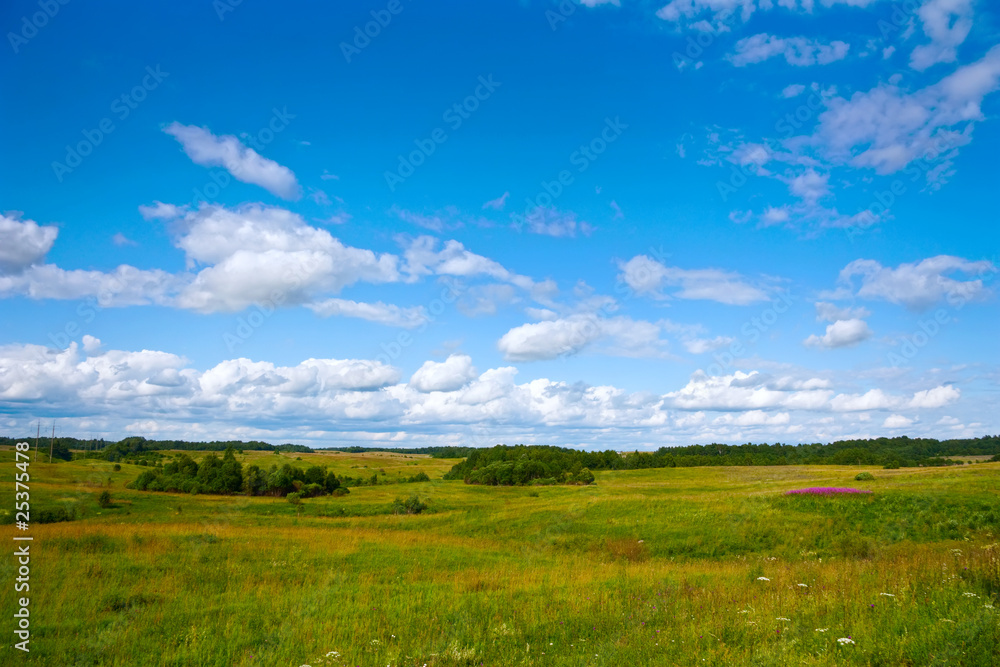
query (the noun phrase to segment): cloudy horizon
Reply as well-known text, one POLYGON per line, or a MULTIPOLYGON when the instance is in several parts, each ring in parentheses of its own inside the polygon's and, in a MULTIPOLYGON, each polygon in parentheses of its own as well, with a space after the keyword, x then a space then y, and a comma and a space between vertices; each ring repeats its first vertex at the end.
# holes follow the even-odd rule
POLYGON ((291 442, 319 447, 532 444, 626 450, 706 443, 802 442, 903 435, 944 439, 1000 432, 994 407, 1000 382, 996 278, 1000 263, 994 186, 1000 70, 998 14, 983 2, 930 0, 908 10, 879 0, 779 6, 748 1, 672 0, 661 7, 615 0, 444 8, 397 2, 298 11, 222 3, 159 17, 155 35, 122 33, 143 8, 122 5, 109 22, 68 4, 32 33, 9 8, 4 15, 15 67, 2 70, 9 101, 0 110, 10 133, 0 184, 0 422, 6 435, 21 436, 58 420, 58 435, 80 437, 291 442), (265 29, 285 38, 247 43, 246 33, 265 29), (505 36, 517 35, 524 50, 514 58, 505 36))

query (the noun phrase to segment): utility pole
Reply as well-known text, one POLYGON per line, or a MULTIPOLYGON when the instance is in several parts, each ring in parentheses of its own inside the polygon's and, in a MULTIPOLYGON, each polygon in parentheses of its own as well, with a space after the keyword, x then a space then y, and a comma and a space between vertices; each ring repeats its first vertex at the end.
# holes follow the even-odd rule
POLYGON ((40 419, 37 423, 36 434, 36 438, 34 458, 34 462, 37 462, 38 445, 39 441, 40 431, 40 419))
POLYGON ((55 428, 55 421, 53 421, 52 432, 52 436, 50 439, 50 464, 52 463, 53 451, 54 438, 55 428))

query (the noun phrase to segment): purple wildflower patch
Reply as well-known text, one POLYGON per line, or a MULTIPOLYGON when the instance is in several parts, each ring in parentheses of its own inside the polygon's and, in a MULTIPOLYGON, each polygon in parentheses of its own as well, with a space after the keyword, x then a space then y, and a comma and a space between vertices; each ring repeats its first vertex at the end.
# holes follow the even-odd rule
POLYGON ((843 494, 869 494, 873 491, 844 487, 811 487, 809 488, 790 490, 786 492, 786 495, 799 494, 824 495, 843 494))

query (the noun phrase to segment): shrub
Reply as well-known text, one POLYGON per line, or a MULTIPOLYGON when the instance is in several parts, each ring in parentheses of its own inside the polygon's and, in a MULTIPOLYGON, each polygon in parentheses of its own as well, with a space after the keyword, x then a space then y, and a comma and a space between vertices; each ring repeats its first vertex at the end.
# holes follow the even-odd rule
POLYGON ((38 512, 36 521, 39 523, 52 523, 75 520, 75 516, 64 507, 57 507, 50 509, 43 509, 38 512))
POLYGON ((876 479, 870 472, 862 472, 858 474, 853 478, 857 481, 868 481, 876 479))
POLYGON ((116 472, 121 471, 121 465, 117 463, 115 463, 112 470, 116 472))
POLYGON ((294 505, 300 505, 302 501, 302 494, 299 492, 292 492, 286 495, 286 499, 294 505))
POLYGON ((343 486, 341 486, 333 490, 331 494, 336 497, 341 497, 349 494, 350 492, 348 488, 343 486))
POLYGON ((417 495, 412 495, 405 501, 398 499, 395 500, 391 508, 393 514, 418 514, 427 509, 427 505, 421 501, 417 495))
POLYGON ((109 508, 113 506, 112 496, 108 490, 103 490, 99 495, 97 499, 98 504, 102 508, 109 508))

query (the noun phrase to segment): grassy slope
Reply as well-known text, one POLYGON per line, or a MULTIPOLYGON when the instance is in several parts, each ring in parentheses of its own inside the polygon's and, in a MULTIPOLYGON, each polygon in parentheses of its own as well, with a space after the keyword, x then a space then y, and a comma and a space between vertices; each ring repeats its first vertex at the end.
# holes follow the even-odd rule
MULTIPOLYGON (((253 454, 243 462, 321 465, 355 477, 383 468, 392 476, 428 472, 431 483, 354 488, 348 497, 308 499, 300 511, 282 499, 139 493, 123 489, 143 468, 125 465, 118 474, 99 461, 31 465, 33 508, 69 502, 85 513, 81 521, 32 527, 32 654, 17 656, 18 664, 117 665, 665 665, 992 664, 1000 661, 1000 615, 1000 569, 1000 464, 980 464, 954 469, 873 470, 875 482, 854 482, 855 467, 699 468, 599 473, 593 487, 486 488, 439 480, 454 462, 392 454, 253 454), (783 490, 820 484, 874 489, 873 496, 842 498, 784 497, 783 490), (414 492, 428 500, 433 512, 417 516, 384 515, 390 501, 414 492), (117 507, 101 511, 94 500, 110 476, 117 507), (857 643, 843 647, 835 640, 850 636, 857 643)), ((13 454, 0 451, 1 507, 13 507, 13 454)), ((14 579, 13 557, 0 560, 5 582, 14 579)), ((0 615, 11 620, 14 595, 6 594, 0 615)), ((0 664, 14 664, 10 643, 0 650, 0 664)))

